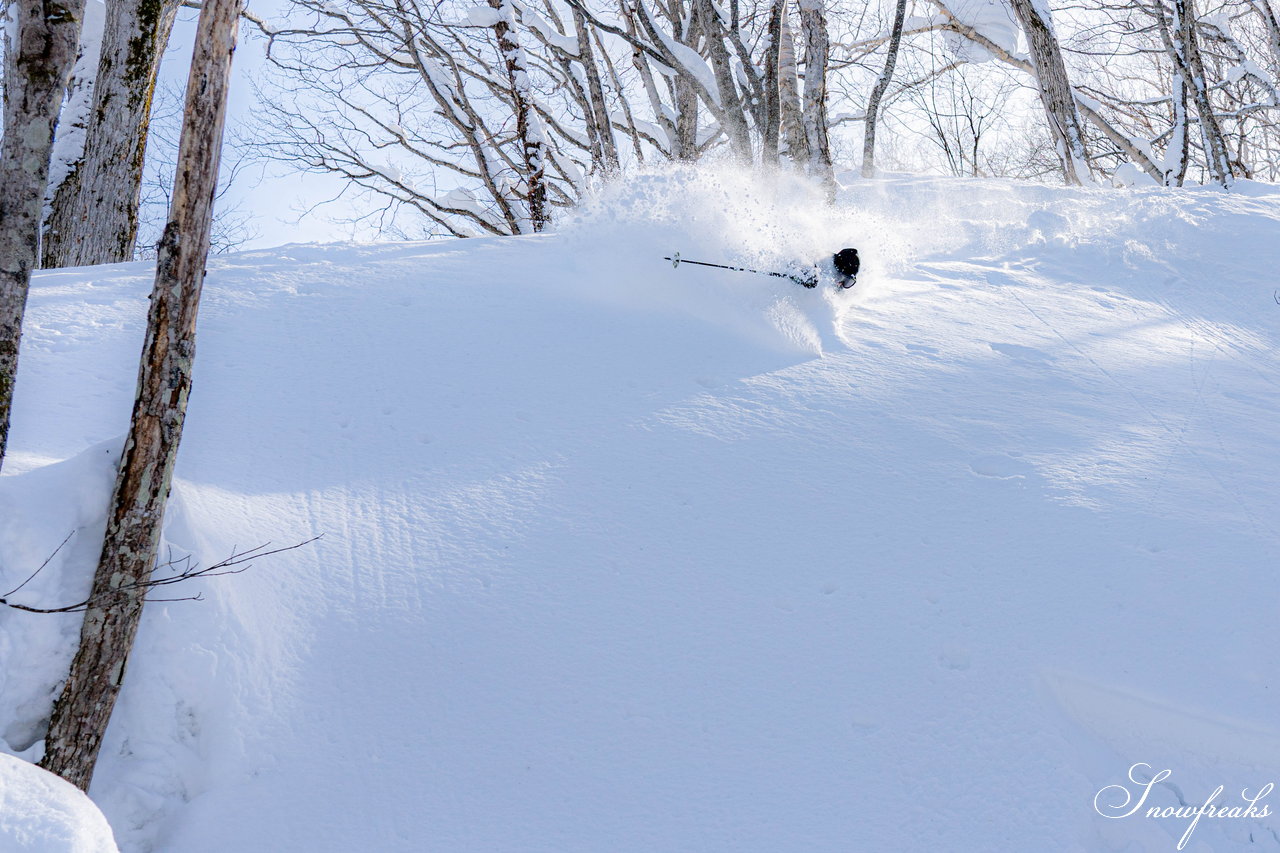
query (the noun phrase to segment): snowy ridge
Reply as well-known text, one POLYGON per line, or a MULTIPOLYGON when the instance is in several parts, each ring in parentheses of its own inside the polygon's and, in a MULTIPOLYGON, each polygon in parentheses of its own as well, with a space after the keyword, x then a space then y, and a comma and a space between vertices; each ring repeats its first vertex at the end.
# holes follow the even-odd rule
POLYGON ((8 755, 0 754, 0 848, 9 853, 118 853, 111 831, 104 816, 80 790, 54 775, 8 755))
MULTIPOLYGON (((246 545, 325 539, 201 587, 208 600, 150 607, 93 790, 124 851, 214 851, 1097 850, 1172 850, 1182 823, 1105 821, 1089 804, 1139 760, 1170 769, 1189 803, 1224 783, 1230 794, 1274 780, 1276 644, 1269 642, 1276 590, 1280 308, 1272 299, 1280 193, 1243 181, 1238 192, 1069 190, 989 181, 902 179, 851 183, 832 212, 809 185, 784 177, 771 187, 732 173, 673 171, 605 192, 555 235, 415 244, 296 246, 224 257, 211 264, 188 424, 165 538, 208 563, 246 545), (867 264, 859 288, 843 297, 740 273, 670 266, 668 253, 768 268, 845 245, 859 246, 867 264)), ((12 441, 14 465, 0 481, 0 542, 0 578, 22 577, 73 528, 88 542, 109 476, 110 442, 125 430, 150 275, 143 264, 41 273, 34 286, 12 441)), ((73 626, 0 612, 0 646, 33 662, 0 690, 0 735, 10 751, 29 750, 73 626)), ((1206 850, 1274 849, 1277 817, 1202 824, 1192 838, 1206 850)), ((96 553, 64 551, 31 595, 68 595, 87 575, 96 553)))

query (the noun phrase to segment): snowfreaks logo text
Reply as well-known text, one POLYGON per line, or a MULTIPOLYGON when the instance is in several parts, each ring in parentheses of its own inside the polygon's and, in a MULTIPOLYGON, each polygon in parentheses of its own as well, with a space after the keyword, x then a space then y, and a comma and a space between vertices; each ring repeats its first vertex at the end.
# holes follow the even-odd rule
POLYGON ((1258 804, 1271 793, 1275 786, 1270 781, 1251 794, 1248 789, 1241 789, 1241 805, 1216 802, 1225 789, 1221 784, 1204 800, 1203 805, 1155 806, 1144 807, 1154 787, 1172 775, 1172 770, 1166 769, 1151 775, 1151 765, 1138 763, 1129 768, 1128 777, 1134 788, 1119 784, 1104 787, 1094 796, 1094 809, 1104 818, 1121 819, 1140 815, 1154 819, 1181 819, 1190 821, 1176 846, 1179 851, 1184 849, 1201 818, 1217 819, 1267 818, 1271 813, 1270 806, 1258 804), (1145 781, 1140 780, 1139 776, 1151 777, 1145 781))

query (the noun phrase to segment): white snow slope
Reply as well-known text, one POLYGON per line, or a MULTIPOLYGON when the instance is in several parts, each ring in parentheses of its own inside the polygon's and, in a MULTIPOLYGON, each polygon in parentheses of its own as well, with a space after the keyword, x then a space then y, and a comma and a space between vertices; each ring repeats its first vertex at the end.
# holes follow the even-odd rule
POLYGON ((108 822, 90 799, 73 785, 31 764, 0 753, 0 849, 8 853, 118 853, 108 822))
MULTIPOLYGON (((1172 851, 1191 819, 1101 816, 1094 797, 1140 762, 1170 773, 1146 804, 1202 804, 1219 784, 1218 806, 1279 780, 1280 190, 1244 183, 1234 192, 1073 190, 992 182, 894 178, 853 184, 828 211, 813 191, 786 181, 766 188, 731 174, 676 172, 612 190, 555 235, 394 245, 291 246, 215 259, 205 293, 193 396, 165 538, 207 565, 239 547, 325 538, 247 571, 187 587, 205 600, 149 607, 92 792, 125 851, 1172 851), (684 266, 661 260, 674 249, 691 258, 767 265, 854 244, 864 251, 864 279, 851 297, 835 298, 776 279, 684 266)), ((0 480, 0 572, 8 589, 78 531, 17 599, 50 605, 83 595, 96 555, 113 461, 128 419, 151 273, 144 264, 38 275, 23 350, 12 455, 0 480)), ((10 752, 39 757, 42 721, 79 631, 77 618, 0 613, 0 736, 10 752)), ((1280 818, 1243 813, 1198 824, 1185 850, 1280 850, 1280 818)), ((1117 815, 1119 789, 1103 792, 1101 810, 1117 815)))

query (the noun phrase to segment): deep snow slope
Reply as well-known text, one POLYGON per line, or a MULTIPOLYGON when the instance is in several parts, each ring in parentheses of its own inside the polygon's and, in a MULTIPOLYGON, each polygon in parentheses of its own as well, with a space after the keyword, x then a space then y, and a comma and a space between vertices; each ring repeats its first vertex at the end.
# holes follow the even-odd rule
MULTIPOLYGON (((1172 851, 1190 820, 1100 817, 1093 800, 1140 761, 1173 772, 1148 798, 1159 806, 1202 803, 1218 784, 1228 805, 1280 778, 1278 599, 1280 359, 1277 355, 1280 192, 1244 183, 1238 192, 1069 190, 990 182, 895 179, 850 184, 834 212, 803 186, 691 172, 643 178, 600 199, 555 235, 418 244, 293 246, 214 260, 202 312, 196 383, 166 535, 172 550, 209 563, 243 546, 325 539, 200 586, 207 600, 151 606, 93 790, 124 851, 319 853, 330 851, 1172 851), (844 246, 862 248, 867 270, 853 295, 808 292, 773 279, 666 264, 663 254, 770 265, 844 246)), ((150 274, 143 264, 41 273, 33 291, 9 467, 0 481, 0 573, 20 581, 73 529, 77 533, 23 593, 33 601, 68 601, 87 586, 130 399, 150 274)), ((0 745, 30 758, 78 628, 76 620, 0 612, 0 745)), ((1275 815, 1200 822, 1186 850, 1280 850, 1275 815)))

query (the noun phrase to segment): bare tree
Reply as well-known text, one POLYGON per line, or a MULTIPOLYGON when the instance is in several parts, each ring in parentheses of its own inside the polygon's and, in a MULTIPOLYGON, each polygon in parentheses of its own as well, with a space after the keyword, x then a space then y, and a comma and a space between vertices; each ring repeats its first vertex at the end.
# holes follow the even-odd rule
MULTIPOLYGON (((596 34, 589 29, 584 16, 579 9, 572 9, 575 36, 582 68, 587 82, 586 101, 587 127, 593 143, 593 164, 611 174, 617 171, 620 165, 613 123, 606 98, 600 69, 597 64, 592 42, 596 34)), ((634 125, 629 120, 627 129, 635 133, 634 125)), ((607 59, 607 51, 602 48, 600 53, 607 59)))
POLYGON ((1035 77, 1052 136, 1056 141, 1066 183, 1078 185, 1089 179, 1088 157, 1085 150, 1084 135, 1075 102, 1075 97, 1047 7, 1036 0, 1009 0, 1027 38, 1034 69, 1035 77))
POLYGON ((720 3, 710 0, 621 0, 615 9, 580 0, 488 0, 487 8, 416 0, 295 0, 291 24, 269 31, 269 56, 282 73, 266 98, 270 123, 258 136, 259 150, 269 158, 340 176, 374 200, 382 227, 405 211, 425 219, 432 234, 525 234, 535 207, 549 220, 555 208, 576 204, 589 176, 612 176, 638 162, 660 159, 687 161, 726 155, 743 164, 773 164, 783 155, 832 181, 826 107, 827 36, 823 9, 812 5, 799 13, 805 40, 803 96, 789 5, 783 0, 720 3), (630 139, 629 153, 618 143, 630 139))
MULTIPOLYGON (((168 222, 178 158, 185 95, 181 87, 174 84, 157 86, 153 102, 138 216, 138 242, 135 254, 138 259, 155 260, 158 243, 168 222)), ((247 153, 247 146, 234 138, 229 138, 223 148, 211 235, 211 254, 222 254, 238 250, 259 235, 252 214, 242 200, 233 197, 232 188, 245 181, 253 163, 247 153)))
POLYGON ((875 141, 880 107, 883 97, 891 82, 900 47, 906 11, 906 0, 897 0, 894 18, 883 71, 878 79, 870 97, 866 110, 862 170, 863 177, 873 177, 875 173, 875 141))
POLYGON ((39 263, 40 223, 60 107, 78 51, 80 29, 84 11, 84 0, 9 0, 4 9, 12 24, 5 27, 3 94, 4 133, 0 145, 0 465, 6 451, 22 326, 32 273, 39 263))
MULTIPOLYGON (((1113 145, 1119 154, 1142 169, 1156 181, 1163 181, 1163 174, 1153 158, 1149 141, 1134 137, 1104 115, 1102 105, 1074 88, 1072 92, 1076 109, 1085 118, 1113 145)), ((1015 55, 977 30, 956 18, 944 0, 930 0, 944 18, 943 28, 977 44, 1000 61, 1023 72, 1034 76, 1035 70, 1033 63, 1015 55)))
POLYGON ((863 168, 874 175, 877 146, 886 127, 900 156, 904 143, 943 127, 946 147, 917 146, 924 167, 1045 178, 1048 150, 1067 183, 1085 183, 1132 163, 1156 181, 1178 182, 1188 175, 1280 173, 1280 128, 1270 111, 1280 108, 1280 31, 1268 0, 1201 0, 1213 9, 1197 17, 1188 0, 1066 0, 1012 0, 992 15, 986 5, 929 0, 930 16, 913 16, 905 1, 886 4, 887 22, 876 4, 837 4, 819 0, 488 0, 478 9, 455 0, 293 0, 303 14, 270 35, 273 55, 284 73, 270 109, 277 125, 262 143, 269 156, 342 176, 354 187, 385 197, 381 218, 412 210, 437 234, 520 234, 542 186, 547 210, 574 205, 592 179, 624 173, 633 163, 727 157, 741 164, 797 163, 834 190, 834 156, 852 157, 850 129, 862 122, 863 168), (992 142, 985 150, 959 144, 956 105, 948 105, 960 66, 991 61, 1017 73, 964 75, 973 102, 993 107, 968 134, 992 142), (1034 119, 1021 95, 1004 102, 989 97, 1020 77, 1040 95, 1034 119), (886 104, 902 110, 885 126, 886 104), (1017 47, 1019 30, 1026 36, 1026 55, 1017 47))
POLYGON ((236 27, 243 0, 208 0, 201 11, 188 87, 171 215, 161 242, 131 425, 122 456, 103 547, 71 671, 55 705, 41 765, 87 791, 108 722, 121 686, 157 557, 161 526, 186 412, 195 347, 195 323, 207 259, 236 27))
POLYGON ((1203 144, 1203 148, 1213 180, 1223 186, 1228 186, 1234 176, 1222 132, 1210 100, 1205 80, 1205 70, 1198 41, 1199 30, 1192 0, 1174 0, 1174 60, 1181 85, 1182 93, 1189 94, 1196 107, 1203 144))
POLYGON ((108 3, 102 43, 82 157, 54 192, 45 232, 44 265, 48 267, 77 266, 132 260, 137 236, 138 211, 151 106, 160 60, 167 44, 179 4, 176 0, 116 0, 108 3))
POLYGON ((271 32, 268 56, 280 71, 280 85, 265 98, 268 120, 255 138, 258 151, 268 158, 340 176, 352 186, 383 199, 383 214, 391 221, 401 209, 425 219, 433 233, 461 236, 476 234, 519 234, 542 229, 554 210, 575 203, 586 173, 611 170, 612 136, 592 123, 612 119, 600 93, 581 83, 588 54, 562 20, 544 18, 528 6, 469 7, 459 22, 456 8, 405 1, 390 7, 379 0, 296 0, 296 25, 271 32))
POLYGON ((828 94, 827 73, 830 56, 830 43, 825 9, 821 0, 798 0, 805 45, 803 104, 802 117, 807 145, 807 167, 810 173, 819 178, 827 188, 829 197, 834 196, 835 182, 830 146, 830 128, 827 103, 828 94))
POLYGON ((924 86, 914 87, 906 93, 907 99, 917 105, 929 129, 923 136, 941 155, 947 172, 955 176, 972 177, 988 177, 1009 175, 1008 163, 996 161, 991 150, 999 137, 1013 132, 1005 115, 1007 103, 1018 87, 1004 75, 994 72, 983 72, 985 66, 963 64, 954 68, 947 64, 948 71, 924 86))
POLYGON ((545 182, 546 163, 548 158, 546 134, 541 120, 531 103, 532 89, 527 58, 518 40, 514 10, 511 0, 489 0, 489 4, 496 12, 493 30, 510 91, 516 122, 516 134, 522 157, 524 186, 522 190, 527 203, 527 220, 520 223, 521 232, 538 232, 544 229, 549 219, 547 208, 547 188, 545 182))
MULTIPOLYGON (((1173 0, 1085 0, 1071 7, 1076 34, 1062 43, 1078 68, 1077 101, 1088 118, 1081 96, 1117 130, 1143 149, 1156 168, 1146 170, 1158 181, 1171 186, 1202 179, 1226 185, 1233 176, 1254 174, 1258 169, 1271 174, 1280 137, 1274 115, 1280 103, 1276 82, 1280 59, 1275 50, 1269 3, 1246 0, 1208 0, 1207 12, 1201 15, 1194 5, 1173 0)), ((1113 158, 1103 145, 1092 144, 1093 164, 1113 158)))

